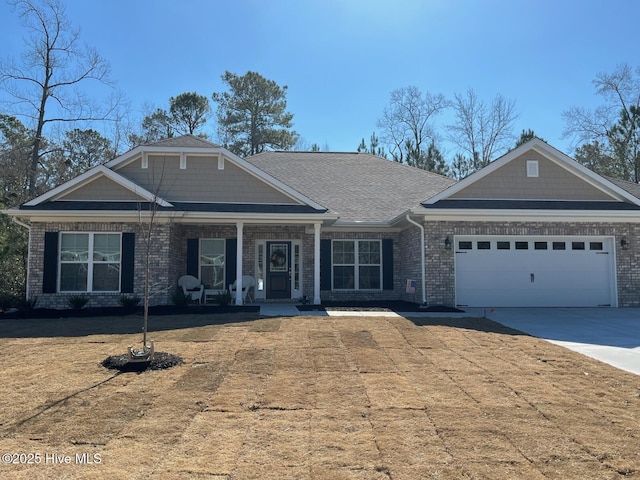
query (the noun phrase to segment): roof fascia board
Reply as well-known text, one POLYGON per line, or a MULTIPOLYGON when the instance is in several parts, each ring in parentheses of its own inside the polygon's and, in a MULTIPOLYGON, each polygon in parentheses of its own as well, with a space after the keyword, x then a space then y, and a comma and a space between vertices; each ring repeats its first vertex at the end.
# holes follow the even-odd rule
POLYGON ((529 150, 534 150, 541 154, 551 161, 582 179, 594 187, 619 200, 625 200, 640 206, 640 199, 634 196, 607 179, 593 172, 562 152, 538 138, 535 138, 512 150, 480 170, 470 175, 464 179, 430 198, 424 203, 433 204, 440 200, 447 198, 488 175, 523 154, 529 150))
MULTIPOLYGON (((334 215, 320 214, 265 214, 243 213, 218 213, 214 215, 204 212, 189 212, 179 211, 173 212, 157 211, 153 213, 154 218, 162 219, 176 223, 234 223, 241 222, 263 224, 283 223, 310 224, 319 223, 332 224, 338 217, 334 215)), ((129 211, 90 210, 82 211, 69 211, 29 210, 9 209, 1 212, 11 216, 28 218, 33 221, 50 222, 56 221, 75 222, 82 222, 93 221, 97 223, 103 223, 108 219, 116 219, 120 221, 145 219, 151 216, 150 212, 146 210, 137 211, 133 210, 129 211)))

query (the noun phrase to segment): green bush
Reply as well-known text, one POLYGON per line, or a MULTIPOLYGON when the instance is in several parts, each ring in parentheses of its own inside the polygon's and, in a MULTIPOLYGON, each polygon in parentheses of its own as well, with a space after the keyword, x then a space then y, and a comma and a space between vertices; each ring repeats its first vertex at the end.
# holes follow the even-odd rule
POLYGON ((75 295, 68 298, 68 305, 74 310, 80 310, 85 307, 88 303, 89 301, 89 297, 87 296, 79 295, 75 295))
POLYGON ((29 311, 33 310, 36 307, 38 300, 37 296, 32 298, 27 300, 28 299, 19 299, 17 306, 20 310, 25 311, 29 311))
POLYGON ((19 297, 15 295, 8 293, 2 292, 0 295, 0 311, 4 311, 13 308, 19 308, 23 300, 19 297))
POLYGON ((224 291, 226 292, 216 295, 214 298, 215 303, 217 303, 222 306, 225 306, 230 304, 232 299, 231 295, 228 291, 224 291))
POLYGON ((190 296, 185 295, 181 287, 177 287, 173 294, 172 295, 172 300, 175 305, 180 306, 184 306, 188 305, 189 297, 190 296))
POLYGON ((127 309, 134 309, 138 306, 141 301, 141 298, 137 296, 133 296, 131 297, 126 295, 122 295, 119 299, 119 304, 123 307, 127 309))

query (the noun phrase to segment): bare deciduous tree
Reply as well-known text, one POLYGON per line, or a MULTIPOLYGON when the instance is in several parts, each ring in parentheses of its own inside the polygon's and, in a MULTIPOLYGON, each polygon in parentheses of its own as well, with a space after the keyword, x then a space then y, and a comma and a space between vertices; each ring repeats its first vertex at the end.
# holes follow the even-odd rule
POLYGON ((598 73, 593 81, 596 94, 602 97, 604 103, 593 110, 589 110, 583 107, 573 107, 564 111, 562 115, 566 123, 564 138, 572 138, 575 146, 587 144, 597 144, 602 154, 601 158, 606 165, 602 165, 604 170, 613 169, 624 179, 636 182, 640 181, 640 66, 635 69, 624 63, 618 65, 613 73, 598 73))
POLYGON ((117 94, 113 94, 113 84, 109 78, 110 69, 108 64, 94 49, 80 44, 78 31, 74 29, 66 16, 64 6, 57 0, 12 0, 11 2, 30 34, 25 41, 26 47, 20 61, 5 59, 0 62, 0 87, 11 96, 10 110, 13 115, 24 118, 28 127, 35 133, 30 156, 29 183, 28 188, 31 195, 36 194, 37 173, 42 156, 43 139, 47 124, 61 123, 88 122, 108 119, 114 114, 118 101, 117 94), (82 85, 93 81, 108 87, 113 95, 108 102, 98 105, 78 88, 82 85))
POLYGON ((392 91, 390 100, 377 124, 382 131, 382 139, 388 147, 393 159, 398 162, 416 166, 420 163, 422 158, 426 153, 431 142, 436 140, 437 136, 433 122, 434 118, 449 106, 450 102, 441 94, 432 95, 428 92, 424 94, 415 86, 411 86, 392 91))
POLYGON ((518 116, 515 109, 515 101, 506 99, 499 93, 489 105, 478 98, 476 94, 471 88, 464 94, 455 93, 453 105, 455 113, 455 122, 448 126, 450 141, 460 148, 470 163, 469 170, 474 171, 485 166, 511 146, 516 138, 513 133, 514 123, 518 116))

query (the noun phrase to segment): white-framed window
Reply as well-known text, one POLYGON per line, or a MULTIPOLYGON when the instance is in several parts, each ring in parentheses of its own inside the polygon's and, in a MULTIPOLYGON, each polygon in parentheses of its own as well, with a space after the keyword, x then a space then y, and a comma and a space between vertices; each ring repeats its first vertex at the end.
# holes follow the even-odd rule
POLYGON ((221 290, 225 289, 225 239, 200 239, 199 255, 199 263, 200 279, 207 289, 221 290))
POLYGON ((116 292, 120 290, 121 253, 121 233, 114 233, 61 232, 60 236, 59 269, 59 292, 116 292))
POLYGON ((382 253, 381 240, 332 240, 332 289, 337 290, 380 290, 382 286, 382 253))

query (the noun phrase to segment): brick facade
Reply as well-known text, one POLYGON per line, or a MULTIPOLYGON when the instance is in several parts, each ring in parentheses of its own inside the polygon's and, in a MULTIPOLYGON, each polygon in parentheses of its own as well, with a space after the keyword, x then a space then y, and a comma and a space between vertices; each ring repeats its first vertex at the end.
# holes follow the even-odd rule
MULTIPOLYGON (((121 233, 128 232, 136 234, 135 241, 134 292, 126 295, 143 297, 144 289, 144 264, 146 248, 145 235, 141 229, 140 225, 123 223, 32 223, 29 247, 29 269, 28 290, 30 298, 37 297, 38 301, 37 306, 41 308, 69 308, 68 300, 79 293, 43 293, 43 270, 44 236, 45 232, 108 232, 121 233)), ((169 290, 170 283, 169 266, 171 259, 169 244, 170 232, 170 224, 156 224, 154 228, 150 253, 150 280, 154 293, 149 301, 153 305, 170 303, 171 296, 169 290)), ((121 293, 90 293, 88 307, 99 307, 118 306, 121 293)))
MULTIPOLYGON (((154 227, 150 257, 150 278, 154 293, 150 299, 150 305, 170 304, 179 277, 186 274, 187 254, 187 240, 191 238, 216 238, 225 239, 237 237, 236 225, 191 225, 158 223, 154 227)), ((145 234, 140 225, 123 223, 34 223, 31 230, 29 266, 29 290, 31 298, 38 297, 38 308, 68 308, 68 299, 78 293, 43 294, 43 257, 45 232, 132 232, 136 234, 135 248, 134 293, 129 295, 143 296, 144 280, 144 262, 146 247, 145 234)), ((419 240, 418 230, 400 233, 367 232, 351 233, 321 233, 321 239, 394 239, 394 290, 351 292, 321 291, 321 299, 330 301, 363 300, 396 300, 402 298, 412 301, 419 301, 419 291, 413 296, 404 295, 406 278, 419 279, 419 259, 415 262, 412 252, 420 251, 405 248, 404 243, 411 242, 410 248, 414 249, 419 240)), ((314 234, 311 226, 267 226, 245 225, 243 229, 243 274, 256 276, 256 241, 299 241, 301 246, 301 295, 313 299, 314 287, 314 234)), ((89 293, 89 306, 119 306, 120 293, 89 293)), ((226 260, 235 262, 235 258, 226 260)))
MULTIPOLYGON (((443 240, 448 236, 453 241, 455 235, 504 235, 611 236, 616 239, 616 264, 619 307, 640 306, 640 246, 634 241, 640 234, 640 225, 627 223, 600 223, 490 222, 478 223, 438 221, 424 222, 425 240, 426 295, 428 304, 453 306, 455 302, 454 248, 446 250, 443 240), (628 249, 619 248, 621 237, 627 237, 628 249)), ((321 239, 394 239, 394 290, 348 292, 321 290, 322 301, 348 301, 403 300, 422 303, 422 284, 420 249, 422 245, 420 231, 416 226, 412 225, 399 232, 321 232, 321 239), (416 280, 416 294, 406 294, 406 279, 416 280)), ((151 281, 154 293, 150 300, 152 305, 169 304, 178 278, 186 273, 187 253, 187 238, 237 238, 236 225, 207 225, 155 224, 151 252, 151 281)), ((38 307, 68 308, 68 298, 76 294, 43 294, 43 257, 45 232, 132 232, 136 234, 134 281, 135 295, 143 297, 145 237, 139 225, 123 223, 33 223, 31 228, 29 266, 29 297, 38 297, 38 307)), ((312 226, 269 226, 245 225, 243 231, 243 274, 256 276, 256 241, 287 240, 300 241, 302 251, 301 294, 313 299, 314 283, 314 237, 312 226)), ((121 293, 91 293, 89 306, 117 306, 121 293)))

